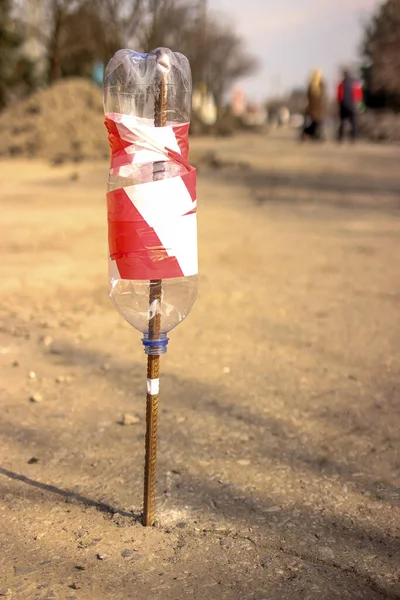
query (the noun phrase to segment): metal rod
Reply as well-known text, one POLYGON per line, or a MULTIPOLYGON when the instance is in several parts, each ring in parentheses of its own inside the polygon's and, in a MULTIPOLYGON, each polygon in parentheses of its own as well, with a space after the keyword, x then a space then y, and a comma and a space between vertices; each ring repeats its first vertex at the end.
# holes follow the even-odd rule
MULTIPOLYGON (((160 355, 148 355, 147 366, 148 391, 146 402, 146 430, 145 453, 144 492, 143 526, 153 526, 155 519, 155 499, 157 444, 158 414, 159 395, 158 390, 160 355)), ((161 316, 157 310, 162 294, 162 280, 151 280, 150 284, 149 303, 152 316, 149 320, 149 340, 159 340, 161 325, 161 316)), ((167 117, 167 92, 166 79, 164 74, 158 87, 159 93, 155 100, 154 117, 154 127, 162 127, 166 125, 167 117)), ((159 163, 154 163, 153 172, 153 181, 163 179, 163 171, 156 168, 159 163)))

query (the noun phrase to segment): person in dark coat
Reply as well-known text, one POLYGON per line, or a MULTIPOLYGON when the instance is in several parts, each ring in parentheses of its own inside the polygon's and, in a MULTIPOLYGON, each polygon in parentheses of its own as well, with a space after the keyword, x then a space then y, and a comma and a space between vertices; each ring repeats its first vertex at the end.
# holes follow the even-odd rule
POLYGON ((310 137, 314 139, 322 139, 323 135, 323 126, 326 115, 327 104, 326 93, 326 87, 323 78, 321 69, 316 69, 313 73, 308 87, 307 96, 307 106, 305 114, 305 124, 302 136, 303 141, 306 137, 310 137))
POLYGON ((352 78, 346 69, 343 73, 343 79, 338 87, 337 98, 339 109, 340 124, 338 132, 338 141, 342 141, 344 136, 345 126, 347 122, 350 124, 350 134, 353 141, 357 138, 357 117, 358 107, 362 101, 363 97, 362 87, 360 82, 352 78))

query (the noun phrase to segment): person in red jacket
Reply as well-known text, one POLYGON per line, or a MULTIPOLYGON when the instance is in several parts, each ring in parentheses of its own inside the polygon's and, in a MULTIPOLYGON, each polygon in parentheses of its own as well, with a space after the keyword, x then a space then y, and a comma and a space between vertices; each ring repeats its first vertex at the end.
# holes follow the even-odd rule
POLYGON ((351 130, 350 131, 352 140, 355 140, 357 135, 357 116, 358 108, 363 99, 363 94, 362 87, 360 82, 352 78, 349 72, 346 69, 343 73, 343 79, 338 88, 337 95, 337 99, 339 107, 340 124, 338 134, 338 140, 343 141, 344 132, 346 123, 349 122, 351 130))

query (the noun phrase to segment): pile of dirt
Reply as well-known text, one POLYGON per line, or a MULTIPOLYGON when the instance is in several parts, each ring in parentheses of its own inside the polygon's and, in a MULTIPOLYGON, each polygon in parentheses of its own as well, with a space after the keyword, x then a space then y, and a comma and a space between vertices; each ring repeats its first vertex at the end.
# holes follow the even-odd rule
POLYGON ((388 111, 380 111, 369 110, 360 116, 359 121, 359 132, 361 137, 370 141, 377 142, 400 142, 400 114, 388 111))
POLYGON ((80 161, 86 159, 100 159, 108 157, 109 153, 106 131, 103 124, 104 117, 101 89, 90 81, 80 78, 62 79, 50 87, 35 93, 27 99, 9 107, 0 114, 0 156, 13 156, 40 157, 57 164, 67 161, 80 161))

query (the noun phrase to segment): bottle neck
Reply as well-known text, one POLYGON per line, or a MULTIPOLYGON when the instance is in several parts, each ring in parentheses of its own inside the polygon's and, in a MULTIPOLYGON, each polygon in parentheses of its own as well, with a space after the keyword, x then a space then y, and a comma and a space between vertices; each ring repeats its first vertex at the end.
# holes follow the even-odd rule
POLYGON ((148 333, 145 333, 143 339, 142 337, 142 342, 144 347, 144 351, 146 355, 153 355, 151 356, 165 354, 167 351, 167 347, 169 339, 165 333, 160 333, 157 339, 150 339, 148 333))

